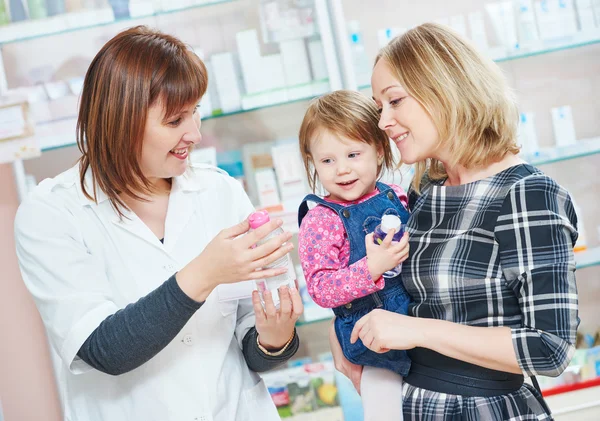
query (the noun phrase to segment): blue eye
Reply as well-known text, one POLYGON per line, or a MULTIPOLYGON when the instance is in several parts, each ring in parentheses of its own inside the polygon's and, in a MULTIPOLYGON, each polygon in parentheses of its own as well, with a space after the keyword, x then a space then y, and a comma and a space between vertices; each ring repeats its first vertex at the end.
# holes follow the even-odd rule
POLYGON ((323 159, 321 162, 325 164, 327 164, 331 163, 331 159, 323 159))
POLYGON ((360 155, 358 154, 360 153, 351 153, 347 156, 350 158, 354 158, 360 155))

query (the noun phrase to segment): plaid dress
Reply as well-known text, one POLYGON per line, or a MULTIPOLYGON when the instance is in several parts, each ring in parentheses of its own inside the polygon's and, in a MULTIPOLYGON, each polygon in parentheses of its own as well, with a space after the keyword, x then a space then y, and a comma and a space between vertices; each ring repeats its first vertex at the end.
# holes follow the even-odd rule
MULTIPOLYGON (((577 237, 577 218, 568 192, 537 169, 527 164, 521 164, 479 181, 458 186, 443 186, 443 181, 433 182, 425 177, 419 196, 413 191, 409 191, 409 206, 412 212, 408 225, 411 251, 409 259, 403 264, 403 281, 414 302, 409 309, 409 314, 418 317, 441 319, 472 326, 496 327, 511 326, 513 344, 519 364, 525 376, 539 375, 556 376, 566 368, 573 354, 577 327, 579 322, 573 246, 577 237)), ((404 384, 404 420, 552 420, 551 416, 537 391, 526 383, 515 393, 493 397, 471 397, 438 393, 404 384)))

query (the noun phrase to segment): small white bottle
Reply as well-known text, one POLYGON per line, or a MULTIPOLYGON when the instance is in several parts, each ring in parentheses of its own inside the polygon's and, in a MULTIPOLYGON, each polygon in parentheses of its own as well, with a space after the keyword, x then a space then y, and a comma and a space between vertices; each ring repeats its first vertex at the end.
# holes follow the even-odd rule
MULTIPOLYGON (((267 290, 271 291, 275 306, 278 307, 280 302, 278 292, 278 288, 285 285, 289 286, 293 285, 295 278, 295 273, 289 253, 262 268, 269 269, 287 267, 288 271, 282 274, 256 281, 257 287, 262 299, 263 293, 267 290)), ((254 230, 269 222, 270 218, 267 211, 258 211, 251 214, 248 219, 251 229, 254 230)), ((258 246, 268 241, 272 238, 281 234, 284 232, 282 228, 278 227, 258 242, 255 244, 258 246)))
MULTIPOLYGON (((381 224, 375 228, 373 237, 375 244, 381 244, 391 229, 395 230, 392 243, 400 241, 404 234, 404 226, 398 216, 389 214, 391 215, 384 215, 381 220, 381 224)), ((399 265, 390 270, 385 272, 382 276, 385 278, 393 278, 400 274, 402 270, 402 262, 399 265)))

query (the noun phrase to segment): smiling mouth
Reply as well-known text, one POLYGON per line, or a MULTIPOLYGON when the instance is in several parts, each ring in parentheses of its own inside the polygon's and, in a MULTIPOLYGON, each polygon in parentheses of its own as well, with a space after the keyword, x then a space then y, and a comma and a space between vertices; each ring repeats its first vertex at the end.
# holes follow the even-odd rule
POLYGON ((408 137, 408 136, 410 132, 406 132, 406 133, 400 135, 394 138, 393 139, 395 143, 401 142, 403 140, 408 137))
POLYGON ((184 159, 187 158, 189 152, 189 148, 181 148, 177 149, 174 149, 170 151, 170 155, 171 154, 180 159, 184 159))
POLYGON ((337 183, 335 183, 339 186, 343 188, 348 188, 354 185, 357 181, 358 180, 354 180, 350 181, 337 183))

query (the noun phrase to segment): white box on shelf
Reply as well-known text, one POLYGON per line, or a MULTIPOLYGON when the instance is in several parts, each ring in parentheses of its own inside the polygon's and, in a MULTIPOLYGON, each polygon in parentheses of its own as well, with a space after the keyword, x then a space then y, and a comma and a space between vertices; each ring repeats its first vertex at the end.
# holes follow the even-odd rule
POLYGON ((518 135, 519 142, 522 147, 522 153, 528 158, 532 158, 539 154, 540 150, 535 125, 535 117, 534 113, 520 113, 520 121, 518 135))
MULTIPOLYGON (((200 114, 201 118, 203 118, 211 116, 213 111, 213 107, 211 95, 209 91, 208 86, 206 92, 200 100, 200 108, 198 111, 200 114)), ((205 56, 203 50, 199 48, 193 48, 193 50, 198 57, 203 61, 208 73, 208 65, 205 60, 205 56)), ((209 76, 209 83, 214 82, 209 76)))
POLYGON ((286 87, 286 80, 281 54, 274 54, 261 57, 264 84, 264 91, 268 91, 275 90, 286 87))
POLYGON ((572 36, 578 32, 577 16, 574 4, 574 0, 558 0, 559 21, 562 28, 562 32, 564 36, 572 36))
POLYGON ((308 46, 311 68, 313 80, 318 81, 322 80, 327 79, 329 75, 326 63, 326 60, 322 43, 320 40, 312 40, 314 41, 309 41, 308 46))
POLYGON ((276 175, 284 211, 296 212, 302 200, 308 191, 303 163, 298 143, 298 141, 274 145, 271 150, 276 175))
POLYGON ((535 9, 540 37, 543 40, 548 40, 556 38, 561 38, 564 34, 562 29, 560 26, 560 16, 558 10, 558 0, 540 0, 535 2, 535 9))
POLYGON ((253 29, 236 33, 236 42, 238 54, 242 71, 242 75, 245 87, 246 93, 251 94, 264 91, 265 87, 264 69, 262 67, 263 63, 260 50, 260 45, 258 39, 257 31, 253 29))
POLYGON ((224 113, 237 111, 241 109, 241 95, 238 82, 233 54, 227 52, 212 55, 211 60, 212 68, 220 103, 221 108, 224 113))
POLYGON ((280 42, 281 59, 285 76, 285 81, 287 87, 309 83, 311 80, 311 76, 309 62, 304 39, 297 39, 280 42))
POLYGON ((515 18, 513 1, 504 1, 485 4, 485 9, 489 15, 496 38, 499 44, 507 50, 511 54, 518 46, 518 39, 516 22, 515 18))
POLYGON ((279 205, 281 201, 277 187, 277 182, 273 168, 260 168, 255 170, 254 174, 256 183, 259 205, 261 207, 265 208, 279 205))
POLYGON ((468 13, 468 19, 472 41, 481 52, 488 51, 489 47, 484 19, 483 12, 479 11, 468 13))
POLYGON ((361 30, 359 20, 353 20, 346 23, 349 37, 349 42, 352 62, 354 69, 356 81, 359 87, 369 85, 371 76, 371 64, 366 52, 363 40, 363 36, 361 30))
POLYGON ((539 40, 539 36, 533 4, 533 0, 518 0, 516 4, 517 22, 519 44, 521 48, 526 47, 539 40))
POLYGON ((592 0, 592 2, 594 13, 596 25, 598 27, 600 27, 600 0, 592 0))
POLYGON ((579 27, 582 32, 594 31, 596 29, 596 25, 592 0, 576 0, 576 5, 575 3, 579 23, 579 27))
MULTIPOLYGON (((201 99, 201 116, 206 117, 213 114, 216 111, 222 111, 219 95, 216 83, 216 78, 214 74, 212 62, 206 59, 205 64, 207 71, 209 83, 207 88, 206 95, 208 95, 210 103, 203 106, 202 101, 203 103, 204 98, 201 99), (208 113, 210 107, 210 115, 208 113)), ((239 90, 240 85, 239 81, 235 84, 237 85, 239 90)))
POLYGON ((562 106, 558 107, 552 108, 551 112, 556 145, 558 147, 570 146, 576 143, 576 134, 573 119, 571 106, 562 106))

